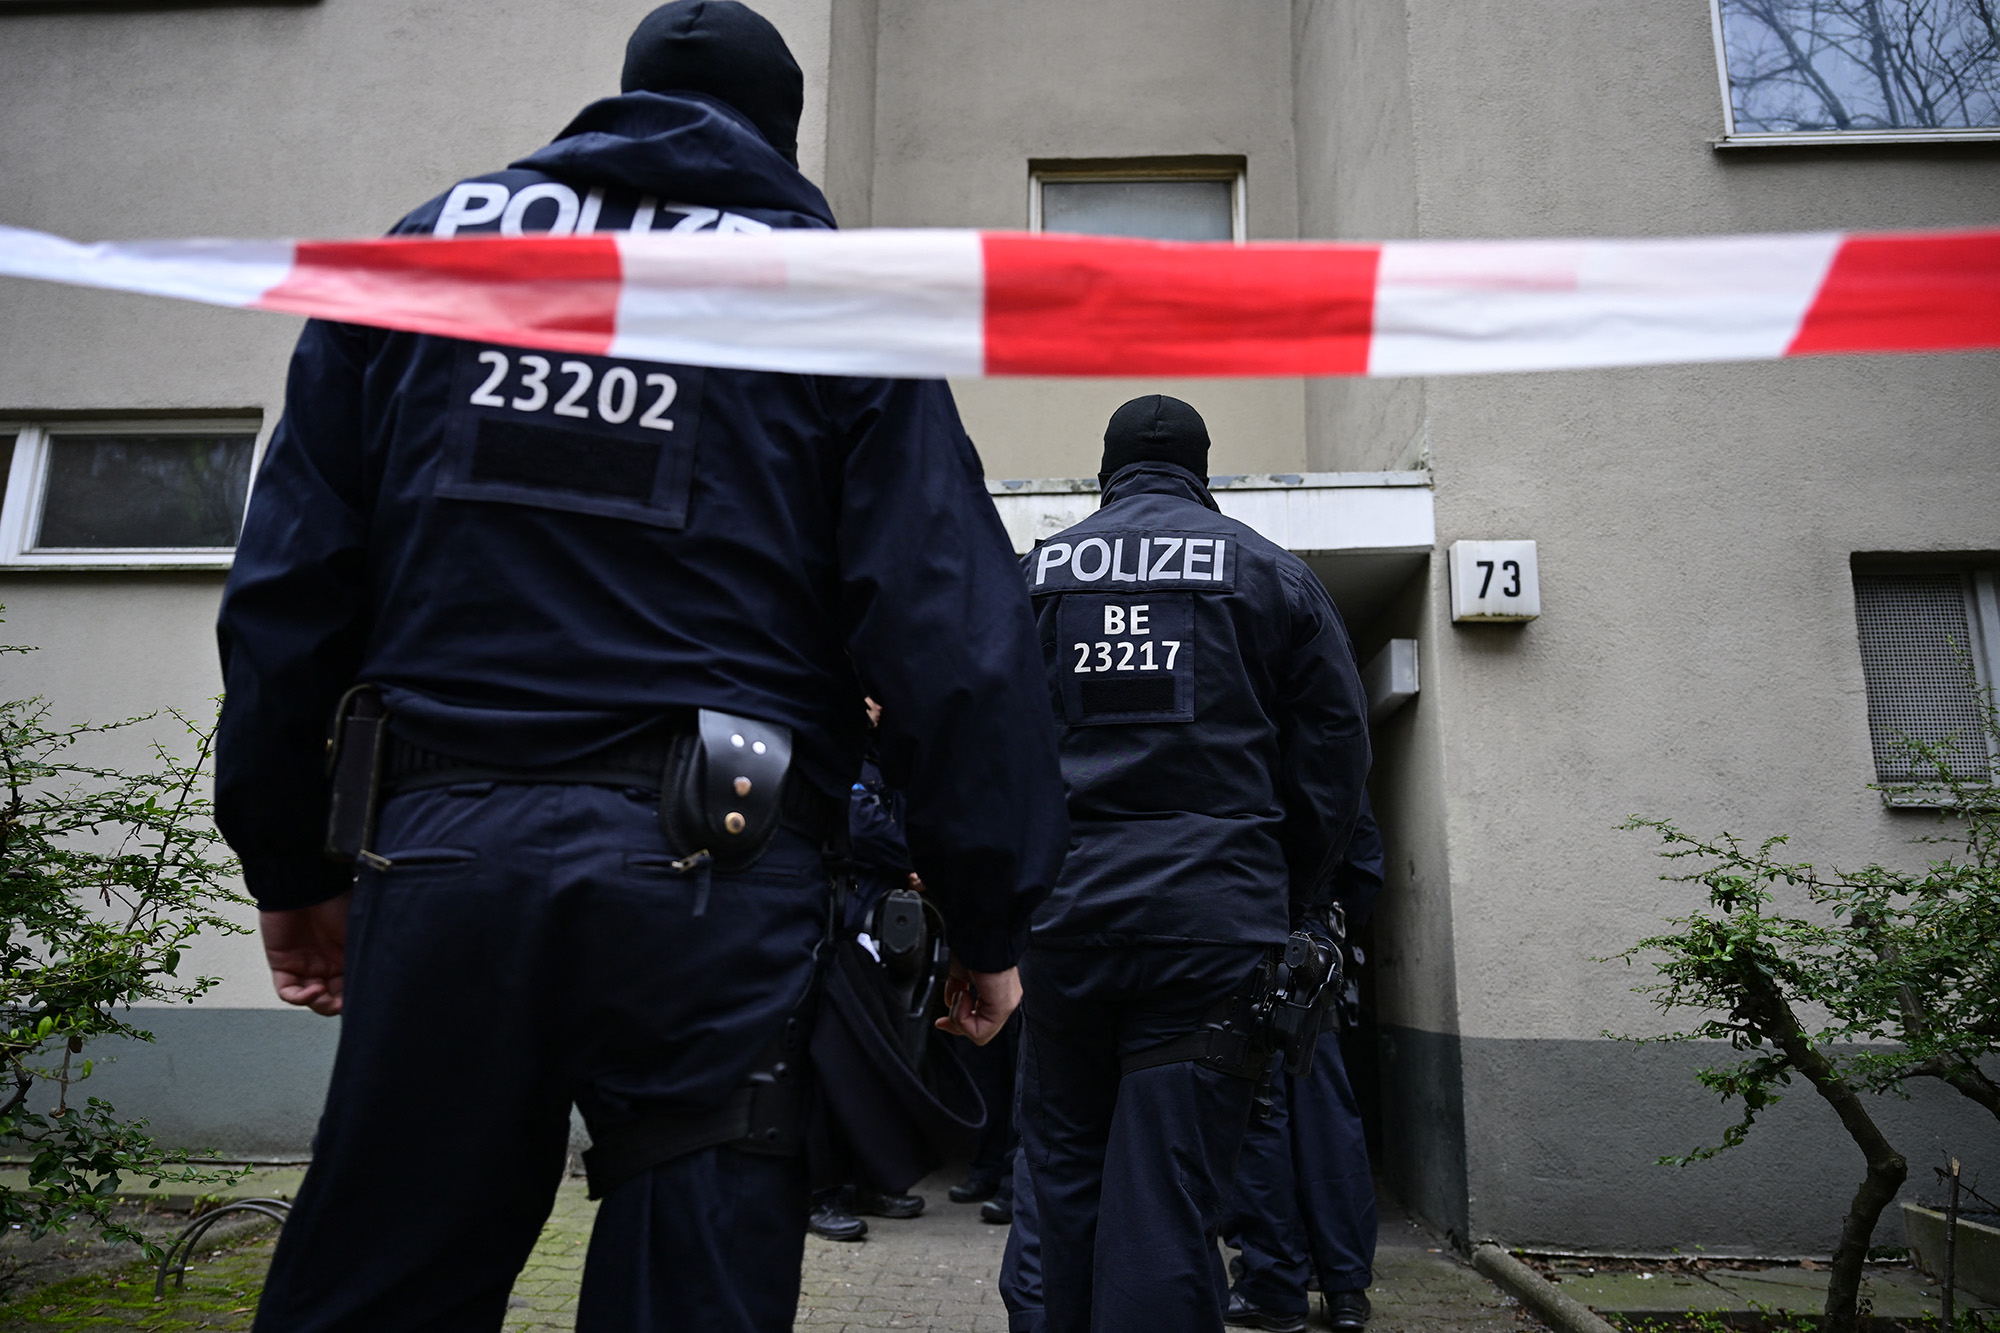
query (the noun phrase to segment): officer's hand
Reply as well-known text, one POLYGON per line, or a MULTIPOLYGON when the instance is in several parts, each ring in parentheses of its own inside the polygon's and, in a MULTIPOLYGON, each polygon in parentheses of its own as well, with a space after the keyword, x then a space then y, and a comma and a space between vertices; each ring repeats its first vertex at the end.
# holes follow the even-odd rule
POLYGON ((312 906, 284 911, 259 911, 260 933, 277 996, 288 1004, 304 1006, 326 1017, 341 1013, 344 987, 344 948, 350 893, 312 906))
POLYGON ((1011 968, 1001 972, 969 972, 953 958, 945 990, 947 1016, 937 1019, 935 1026, 940 1030, 969 1038, 977 1045, 984 1045, 997 1036, 1019 1004, 1022 992, 1017 969, 1011 968))

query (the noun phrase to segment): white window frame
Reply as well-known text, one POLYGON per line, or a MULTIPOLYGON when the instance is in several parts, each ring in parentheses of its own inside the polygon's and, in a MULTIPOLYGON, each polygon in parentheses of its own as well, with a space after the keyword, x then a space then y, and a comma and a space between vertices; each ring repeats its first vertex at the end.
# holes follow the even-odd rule
POLYGON ((1928 144, 1963 142, 2000 142, 2000 127, 1980 127, 1888 130, 1737 132, 1734 119, 1734 109, 1720 9, 1721 0, 1710 0, 1712 35, 1723 111, 1724 133, 1710 145, 1716 149, 1766 148, 1794 146, 1928 144))
POLYGON ((0 500, 0 570, 228 569, 234 559, 235 547, 73 548, 38 550, 31 545, 42 515, 50 459, 49 436, 79 434, 101 435, 248 434, 255 438, 250 466, 253 481, 264 443, 261 417, 234 416, 209 418, 133 418, 18 421, 0 422, 0 431, 15 437, 13 455, 0 500))
POLYGON ((1155 182, 1160 181, 1228 181, 1231 186, 1231 230, 1233 243, 1242 244, 1247 240, 1247 164, 1242 158, 1134 158, 1030 162, 1028 210, 1030 233, 1043 232, 1042 194, 1045 183, 1155 182))

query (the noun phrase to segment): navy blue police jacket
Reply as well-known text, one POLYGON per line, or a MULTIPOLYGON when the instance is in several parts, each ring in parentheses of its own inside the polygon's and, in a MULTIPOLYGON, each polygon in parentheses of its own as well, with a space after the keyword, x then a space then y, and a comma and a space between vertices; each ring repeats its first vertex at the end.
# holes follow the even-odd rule
POLYGON ((1327 888, 1327 896, 1342 907, 1347 927, 1351 932, 1370 918, 1385 881, 1386 861, 1384 847, 1370 801, 1364 792, 1353 831, 1343 857, 1327 888))
MULTIPOLYGON (((326 899, 350 887, 350 873, 321 856, 328 791, 323 761, 330 716, 344 690, 361 680, 383 687, 398 735, 427 748, 488 764, 535 766, 576 758, 655 722, 702 706, 783 723, 795 731, 795 773, 843 805, 861 761, 865 692, 889 705, 878 738, 884 774, 909 793, 909 849, 947 919, 959 959, 978 971, 1008 967, 1025 945, 1028 916, 1053 881, 1066 841, 1062 793, 1028 599, 947 386, 933 381, 815 377, 657 364, 309 322, 289 370, 287 408, 261 464, 221 611, 219 635, 227 692, 217 750, 217 815, 261 907, 280 910, 326 899)), ((824 197, 727 105, 705 96, 633 93, 592 104, 552 143, 501 171, 462 182, 406 217, 394 230, 414 234, 763 229, 833 225, 824 197)))
POLYGON ((852 786, 849 804, 850 855, 858 872, 886 881, 893 887, 901 887, 911 868, 906 836, 907 803, 903 793, 887 782, 872 751, 864 756, 859 778, 852 786))
POLYGON ((1298 911, 1324 893, 1350 839, 1370 761, 1365 699, 1343 622, 1323 587, 1300 559, 1219 512, 1201 479, 1174 464, 1131 463, 1109 479, 1099 511, 1030 552, 1022 564, 1035 605, 1068 798, 1072 842, 1056 886, 1033 920, 1037 947, 1094 947, 1191 942, 1272 944, 1283 941, 1298 911))

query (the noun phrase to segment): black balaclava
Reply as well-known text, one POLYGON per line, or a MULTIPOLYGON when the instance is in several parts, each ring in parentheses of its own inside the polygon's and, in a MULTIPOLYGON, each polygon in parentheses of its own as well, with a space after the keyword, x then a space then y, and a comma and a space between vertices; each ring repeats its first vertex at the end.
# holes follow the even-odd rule
POLYGON ((1158 461, 1178 465, 1206 483, 1208 476, 1209 435, 1203 419, 1192 406, 1176 398, 1155 394, 1130 400, 1115 411, 1107 425, 1099 480, 1102 486, 1119 470, 1138 461, 1158 461))
POLYGON ((803 107, 803 75, 778 30, 766 19, 737 0, 675 0, 656 9, 640 22, 627 44, 621 82, 622 91, 695 92, 717 97, 748 118, 763 137, 793 165, 797 166, 797 131, 803 107))

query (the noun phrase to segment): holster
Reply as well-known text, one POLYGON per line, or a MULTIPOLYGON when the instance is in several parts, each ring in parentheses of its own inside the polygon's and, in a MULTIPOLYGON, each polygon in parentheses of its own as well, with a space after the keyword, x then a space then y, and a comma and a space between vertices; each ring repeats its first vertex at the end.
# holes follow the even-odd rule
POLYGON ((378 687, 360 683, 346 692, 336 709, 329 738, 327 764, 330 786, 325 856, 338 863, 351 864, 372 849, 388 738, 388 714, 378 687))

